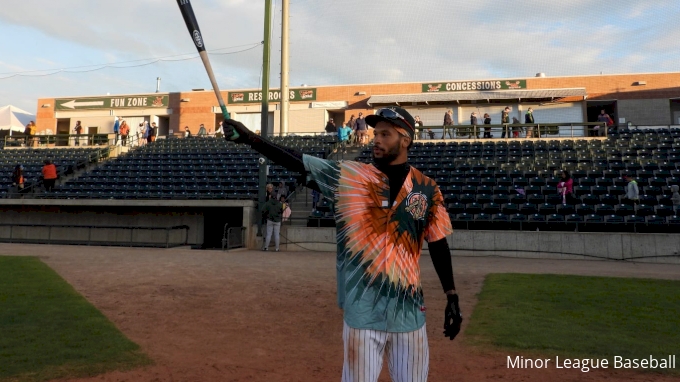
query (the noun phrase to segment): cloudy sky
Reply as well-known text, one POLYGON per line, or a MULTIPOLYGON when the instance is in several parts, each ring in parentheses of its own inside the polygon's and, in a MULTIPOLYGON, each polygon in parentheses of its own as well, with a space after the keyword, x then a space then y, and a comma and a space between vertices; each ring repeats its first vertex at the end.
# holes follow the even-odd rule
MULTIPOLYGON (((290 86, 448 80, 518 77, 531 77, 543 71, 547 76, 680 71, 680 3, 676 0, 573 0, 560 2, 544 0, 517 0, 513 1, 405 0, 290 0, 290 86)), ((0 35, 5 36, 0 55, 0 106, 12 104, 35 114, 38 98, 152 92, 156 90, 156 77, 161 77, 161 91, 178 91, 211 87, 174 0, 118 0, 114 1, 68 0, 23 0, 7 2, 0 9, 0 35)), ((221 89, 260 87, 264 0, 191 0, 221 89)), ((271 87, 279 87, 281 0, 275 0, 271 87)))

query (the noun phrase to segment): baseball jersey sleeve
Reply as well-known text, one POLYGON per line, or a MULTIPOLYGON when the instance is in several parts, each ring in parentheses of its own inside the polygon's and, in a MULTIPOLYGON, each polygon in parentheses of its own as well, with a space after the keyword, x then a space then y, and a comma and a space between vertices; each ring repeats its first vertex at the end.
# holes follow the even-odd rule
POLYGON ((430 243, 443 239, 450 235, 453 232, 450 219, 444 203, 444 199, 438 186, 436 186, 432 198, 432 204, 429 211, 427 225, 425 231, 425 240, 430 243))
POLYGON ((304 166, 307 173, 307 181, 315 181, 318 185, 321 192, 326 198, 334 199, 334 195, 338 185, 340 174, 340 167, 338 162, 323 159, 305 154, 303 157, 304 166))

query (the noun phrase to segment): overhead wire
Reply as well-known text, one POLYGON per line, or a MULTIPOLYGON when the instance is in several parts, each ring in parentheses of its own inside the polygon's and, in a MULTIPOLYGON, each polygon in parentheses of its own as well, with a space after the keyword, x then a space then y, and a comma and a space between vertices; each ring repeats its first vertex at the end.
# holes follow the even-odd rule
MULTIPOLYGON (((0 80, 7 79, 20 76, 25 77, 41 77, 54 75, 60 73, 83 73, 92 72, 108 68, 119 69, 125 69, 146 66, 160 62, 173 62, 191 60, 200 57, 198 54, 177 54, 156 58, 150 58, 133 60, 114 63, 102 64, 96 64, 55 69, 33 70, 29 71, 0 73, 0 75, 5 74, 11 74, 10 76, 0 77, 0 80), (152 61, 134 65, 118 66, 122 64, 144 61, 147 61, 152 59, 152 61), (95 66, 97 67, 92 69, 74 70, 72 69, 91 68, 95 66), (180 56, 190 56, 188 57, 172 59, 180 56), (50 70, 50 73, 42 73, 38 74, 37 72, 45 72, 50 70)), ((245 52, 257 48, 263 44, 263 42, 254 43, 234 46, 233 47, 221 48, 208 52, 209 55, 218 56, 235 54, 245 52), (215 52, 220 50, 231 49, 244 46, 248 46, 247 48, 231 52, 215 52)))

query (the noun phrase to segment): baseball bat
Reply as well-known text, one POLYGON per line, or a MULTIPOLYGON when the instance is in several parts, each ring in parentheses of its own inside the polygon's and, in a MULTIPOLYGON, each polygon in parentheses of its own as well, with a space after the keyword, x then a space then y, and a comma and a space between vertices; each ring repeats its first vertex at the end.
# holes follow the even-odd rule
MULTIPOLYGON (((205 44, 192 7, 190 0, 177 0, 177 2, 190 35, 195 45, 206 70, 216 96, 224 118, 230 118, 230 117, 216 81, 213 72, 208 55, 205 48, 205 44)), ((233 140, 239 137, 238 133, 234 131, 234 135, 230 138, 233 140)))

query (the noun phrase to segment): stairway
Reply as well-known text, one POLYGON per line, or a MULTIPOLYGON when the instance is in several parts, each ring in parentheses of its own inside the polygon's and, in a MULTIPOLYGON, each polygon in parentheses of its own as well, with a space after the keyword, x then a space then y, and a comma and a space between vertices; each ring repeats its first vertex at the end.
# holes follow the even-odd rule
POLYGON ((306 220, 309 216, 312 210, 312 205, 311 190, 305 187, 300 187, 296 192, 295 198, 291 202, 290 206, 291 210, 291 220, 290 225, 295 226, 306 226, 307 222, 306 220))
POLYGON ((354 146, 346 147, 346 153, 339 149, 338 150, 334 149, 329 156, 329 159, 338 160, 355 160, 357 156, 359 156, 361 152, 365 146, 358 147, 354 146))

